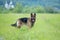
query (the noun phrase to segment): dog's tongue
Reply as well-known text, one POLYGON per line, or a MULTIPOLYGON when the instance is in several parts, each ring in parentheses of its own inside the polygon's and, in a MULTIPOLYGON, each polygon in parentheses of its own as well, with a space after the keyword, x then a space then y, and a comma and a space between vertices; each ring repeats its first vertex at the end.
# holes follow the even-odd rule
POLYGON ((33 20, 32 20, 33 22, 35 21, 33 20))

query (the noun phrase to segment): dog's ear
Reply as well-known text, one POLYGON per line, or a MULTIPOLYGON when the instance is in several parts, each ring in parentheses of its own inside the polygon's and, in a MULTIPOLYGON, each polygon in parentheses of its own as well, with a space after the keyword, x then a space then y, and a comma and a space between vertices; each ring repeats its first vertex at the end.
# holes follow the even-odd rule
POLYGON ((31 13, 31 18, 32 16, 36 17, 36 13, 31 13))
POLYGON ((31 14, 32 16, 32 13, 31 14))
POLYGON ((33 14, 34 13, 31 13, 31 18, 33 14))
POLYGON ((36 15, 36 13, 31 13, 32 16, 33 14, 36 15))
POLYGON ((36 13, 33 14, 36 16, 36 13))
POLYGON ((34 17, 36 17, 36 13, 34 13, 34 17))

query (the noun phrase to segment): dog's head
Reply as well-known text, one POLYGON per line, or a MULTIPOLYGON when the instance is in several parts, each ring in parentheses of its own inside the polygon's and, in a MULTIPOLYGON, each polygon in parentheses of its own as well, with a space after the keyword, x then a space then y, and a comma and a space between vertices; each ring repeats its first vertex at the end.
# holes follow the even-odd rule
POLYGON ((35 22, 36 18, 36 13, 31 13, 31 22, 35 22))

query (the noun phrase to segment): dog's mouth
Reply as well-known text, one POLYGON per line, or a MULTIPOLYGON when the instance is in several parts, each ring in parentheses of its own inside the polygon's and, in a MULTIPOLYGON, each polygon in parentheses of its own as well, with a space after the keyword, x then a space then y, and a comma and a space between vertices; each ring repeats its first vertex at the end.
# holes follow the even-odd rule
POLYGON ((34 22, 34 20, 31 21, 34 22))
POLYGON ((31 19, 31 22, 35 22, 35 19, 31 19))

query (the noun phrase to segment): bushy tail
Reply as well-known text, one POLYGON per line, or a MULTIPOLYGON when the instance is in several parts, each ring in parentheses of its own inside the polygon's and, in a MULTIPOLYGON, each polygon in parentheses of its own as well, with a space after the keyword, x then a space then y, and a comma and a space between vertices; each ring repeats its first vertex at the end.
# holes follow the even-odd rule
POLYGON ((11 26, 17 26, 16 23, 15 24, 11 24, 11 26))

